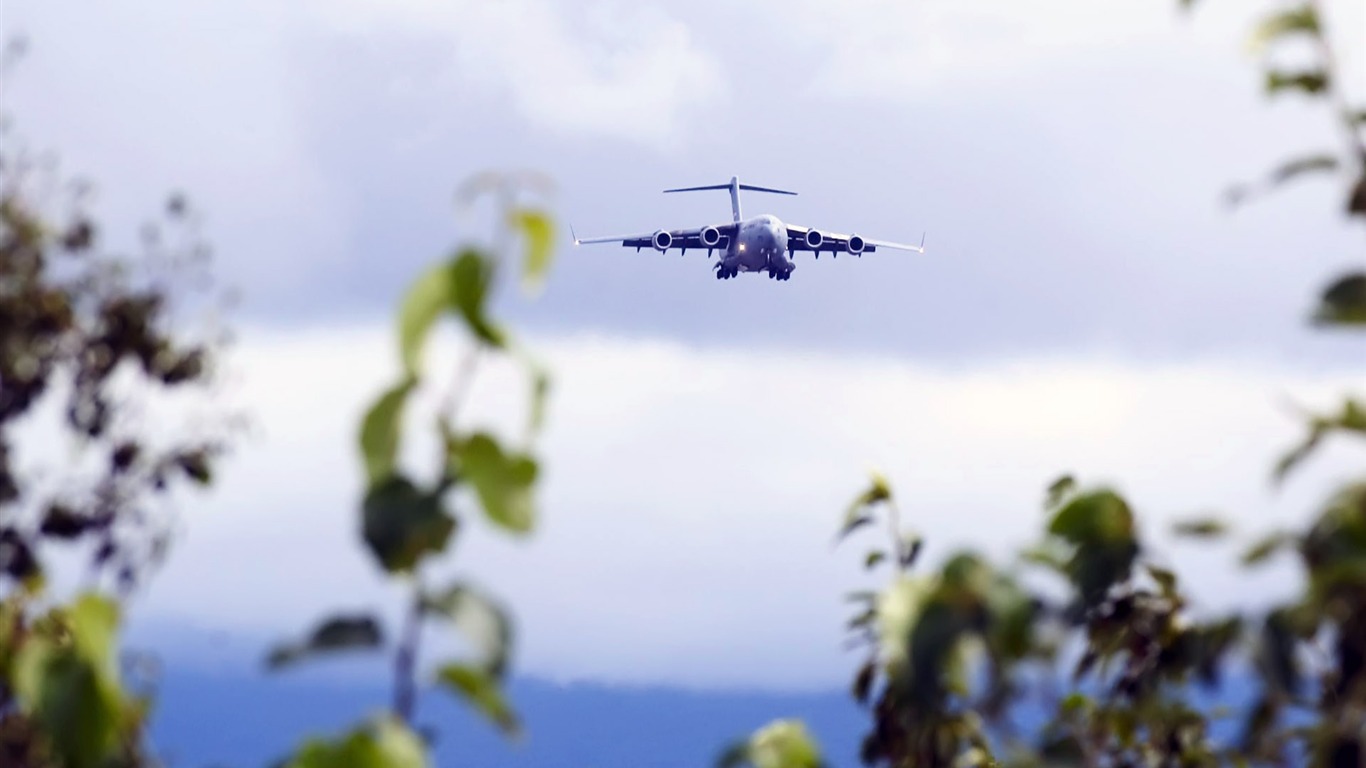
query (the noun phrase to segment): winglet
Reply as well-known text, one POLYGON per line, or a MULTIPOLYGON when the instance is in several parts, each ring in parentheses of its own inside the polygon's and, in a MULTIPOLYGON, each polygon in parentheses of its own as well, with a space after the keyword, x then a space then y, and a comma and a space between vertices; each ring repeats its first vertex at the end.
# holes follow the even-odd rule
POLYGON ((573 239, 574 245, 580 245, 580 242, 575 233, 571 221, 570 226, 571 232, 571 236, 573 239))
POLYGON ((920 251, 923 255, 925 251, 924 244, 925 246, 925 234, 926 233, 922 232, 922 239, 920 245, 920 251))

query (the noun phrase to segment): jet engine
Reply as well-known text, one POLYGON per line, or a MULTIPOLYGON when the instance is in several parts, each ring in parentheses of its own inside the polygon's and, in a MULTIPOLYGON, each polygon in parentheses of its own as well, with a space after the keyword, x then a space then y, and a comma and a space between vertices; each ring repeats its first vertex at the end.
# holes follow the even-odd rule
POLYGON ((813 250, 818 249, 824 241, 823 234, 817 230, 812 229, 807 232, 804 239, 807 246, 813 250))
POLYGON ((671 246, 673 238, 669 232, 662 230, 655 232, 653 238, 653 247, 661 252, 666 251, 671 246))
POLYGON ((851 235, 848 240, 847 247, 848 252, 855 254, 861 254, 865 247, 865 242, 863 238, 857 235, 851 235))
POLYGON ((709 226, 702 229, 700 233, 700 240, 703 245, 709 248, 714 247, 719 244, 721 238, 721 234, 717 228, 712 226, 709 226))

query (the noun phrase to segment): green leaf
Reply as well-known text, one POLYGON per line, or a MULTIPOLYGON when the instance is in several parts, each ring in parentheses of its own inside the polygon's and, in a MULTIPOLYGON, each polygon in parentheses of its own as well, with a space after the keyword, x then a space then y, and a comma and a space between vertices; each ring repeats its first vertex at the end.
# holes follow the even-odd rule
POLYGON ((430 330, 443 311, 454 306, 454 284, 455 278, 454 261, 434 265, 413 282, 401 304, 398 318, 400 351, 403 364, 409 378, 419 377, 421 370, 421 353, 430 330))
POLYGON ((872 604, 877 602, 879 598, 879 593, 867 590, 863 590, 845 594, 845 602, 854 603, 872 604))
POLYGON ((898 563, 903 568, 910 568, 918 558, 924 546, 924 539, 918 535, 908 533, 902 535, 898 545, 898 563))
POLYGON ((525 533, 531 530, 535 521, 534 486, 538 473, 538 465, 530 456, 520 453, 506 453, 494 438, 484 433, 479 433, 464 441, 452 440, 448 447, 451 469, 454 475, 468 480, 474 487, 485 511, 491 521, 509 531, 516 533, 525 533))
POLYGON ((1305 174, 1335 171, 1340 166, 1337 157, 1329 154, 1321 154, 1299 158, 1287 162, 1276 169, 1270 174, 1269 181, 1273 184, 1280 184, 1294 179, 1305 174))
POLYGON ((499 349, 507 345, 506 334, 486 317, 486 301, 493 275, 493 264, 478 251, 466 250, 457 259, 454 265, 453 297, 455 304, 470 330, 478 338, 489 345, 499 349))
POLYGON ((544 212, 526 209, 516 209, 509 213, 509 225, 522 232, 526 246, 522 272, 524 288, 529 291, 536 291, 542 286, 554 254, 553 246, 555 234, 553 221, 544 212))
POLYGON ((1321 325, 1350 325, 1359 326, 1366 325, 1366 273, 1351 273, 1340 277, 1324 290, 1318 307, 1312 319, 1314 323, 1321 325))
POLYGON ((1174 526, 1174 534, 1182 537, 1207 539, 1220 538, 1228 533, 1227 525, 1222 521, 1212 517, 1177 522, 1174 526))
POLYGON ((382 717, 354 730, 343 739, 333 743, 315 740, 304 745, 297 754, 284 763, 284 768, 426 768, 430 765, 422 739, 399 720, 389 717, 382 717))
POLYGON ((1318 35, 1320 31, 1319 19, 1313 7, 1308 4, 1273 14, 1257 26, 1250 42, 1253 50, 1260 50, 1270 42, 1294 34, 1318 35))
POLYGON ((1291 533, 1282 531, 1270 534, 1258 541, 1245 552, 1241 559, 1244 566, 1250 567, 1260 565, 1280 550, 1293 545, 1298 541, 1298 537, 1291 533))
POLYGON ((1268 94, 1276 94, 1282 91, 1295 90, 1310 94, 1318 94, 1323 92, 1327 89, 1329 82, 1329 75, 1323 70, 1309 70, 1300 72, 1292 72, 1272 71, 1267 73, 1265 88, 1268 94))
POLYGON ((1366 407, 1349 398, 1344 403, 1342 410, 1337 414, 1327 416, 1321 415, 1311 415, 1308 419, 1310 429, 1306 439, 1285 454, 1275 467, 1273 478, 1276 483, 1283 482, 1286 476, 1315 450, 1330 433, 1337 431, 1355 432, 1366 435, 1366 407))
POLYGON ((450 689, 455 694, 470 703, 475 709, 488 718, 505 734, 514 736, 519 734, 521 729, 518 719, 506 702, 494 678, 482 669, 470 665, 452 664, 442 667, 438 674, 438 682, 450 689))
POLYGON ((368 615, 329 617, 318 624, 303 640, 276 646, 267 657, 267 667, 272 670, 279 670, 314 656, 344 651, 378 649, 383 643, 383 634, 379 621, 368 615))
POLYGON ((409 573, 423 556, 444 550, 455 527, 455 521, 445 510, 438 495, 420 492, 407 478, 400 475, 392 475, 368 491, 363 504, 363 538, 382 568, 392 573, 409 573))
POLYGON ((359 443, 366 470, 369 485, 373 485, 389 477, 393 472, 401 435, 401 421, 407 397, 416 385, 416 379, 410 377, 383 393, 365 414, 362 421, 359 443))
MULTIPOLYGON (((1265 190, 1269 190, 1304 176, 1316 173, 1327 173, 1338 169, 1340 165, 1339 161, 1335 156, 1328 154, 1321 154, 1294 159, 1287 162, 1272 171, 1264 183, 1265 190)), ((1255 195, 1256 189, 1251 185, 1238 185, 1226 191, 1226 198, 1230 205, 1240 205, 1255 195)))
POLYGON ((129 713, 120 683, 115 651, 115 642, 120 614, 115 603, 99 595, 87 594, 77 599, 64 614, 69 639, 66 643, 47 633, 33 633, 21 646, 14 660, 13 688, 24 711, 29 714, 49 737, 62 763, 69 768, 93 768, 101 765, 118 745, 121 724, 129 713))
POLYGON ((755 732, 747 741, 733 746, 723 753, 717 764, 720 768, 739 768, 746 765, 755 768, 822 768, 824 764, 818 746, 802 722, 795 720, 784 719, 771 722, 755 732))
POLYGON ((1050 523, 1049 532, 1072 545, 1074 550, 1066 564, 1066 572, 1089 607, 1097 605, 1111 587, 1127 578, 1139 551, 1132 511, 1124 499, 1112 491, 1102 490, 1075 496, 1061 508, 1050 523))
POLYGON ((850 631, 870 626, 877 618, 877 612, 875 608, 870 607, 857 614, 848 621, 846 627, 850 631))
POLYGON ((1060 711, 1067 715, 1082 714, 1090 711, 1093 706, 1092 702, 1085 694, 1078 692, 1073 692, 1063 699, 1060 705, 1060 711))
POLYGON ((187 476, 198 484, 204 486, 210 485, 212 478, 212 472, 209 460, 209 456, 206 451, 199 450, 183 452, 176 457, 176 464, 187 476))
POLYGON ((865 560, 865 568, 870 569, 874 567, 886 559, 886 552, 874 550, 867 553, 865 560))
POLYGON ((1158 584, 1164 596, 1169 598, 1176 595, 1177 577, 1171 570, 1148 564, 1146 570, 1158 584))
POLYGON ((1065 474, 1054 481, 1047 487, 1045 498, 1045 511, 1055 508, 1074 492, 1077 486, 1075 478, 1069 474, 1065 474))
POLYGON ((444 311, 456 310, 477 337, 495 347, 504 347, 505 338, 502 332, 491 324, 484 314, 485 301, 492 277, 492 267, 488 259, 476 249, 464 249, 453 259, 433 266, 413 283, 401 304, 399 316, 399 339, 402 362, 409 377, 419 377, 421 372, 421 354, 427 337, 432 327, 444 311))
POLYGON ((1101 490, 1074 497, 1054 516, 1048 531, 1074 544, 1085 546, 1092 543, 1132 539, 1134 533, 1134 523, 1133 514, 1125 500, 1113 491, 1101 490))
POLYGON ((866 515, 857 515, 846 519, 837 537, 839 539, 845 538, 854 531, 873 522, 873 518, 866 515))
POLYGON ((496 678, 501 678, 505 674, 513 636, 512 623, 506 612, 495 601, 469 585, 457 583, 442 591, 424 596, 423 608, 426 613, 437 615, 447 619, 466 636, 479 652, 486 669, 496 678))
POLYGON ((1347 204, 1347 211, 1349 215, 1359 215, 1366 216, 1366 173, 1353 185, 1347 204))
POLYGON ((842 539, 854 530, 871 522, 871 518, 863 514, 865 508, 891 500, 892 494, 890 487, 885 477, 875 472, 871 477, 869 486, 855 497, 848 507, 838 538, 842 539))
POLYGON ((864 704, 868 702, 877 673, 877 665, 876 660, 870 660, 861 666, 851 687, 851 694, 859 704, 864 704))

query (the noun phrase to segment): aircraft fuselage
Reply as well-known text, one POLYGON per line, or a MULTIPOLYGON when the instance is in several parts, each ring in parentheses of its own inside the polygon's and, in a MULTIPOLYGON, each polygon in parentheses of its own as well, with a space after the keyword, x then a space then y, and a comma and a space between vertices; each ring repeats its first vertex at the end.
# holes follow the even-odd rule
POLYGON ((782 221, 771 215, 763 215, 743 221, 739 224, 736 236, 728 248, 721 267, 734 273, 771 271, 779 275, 790 273, 795 266, 787 256, 788 244, 788 231, 782 221))

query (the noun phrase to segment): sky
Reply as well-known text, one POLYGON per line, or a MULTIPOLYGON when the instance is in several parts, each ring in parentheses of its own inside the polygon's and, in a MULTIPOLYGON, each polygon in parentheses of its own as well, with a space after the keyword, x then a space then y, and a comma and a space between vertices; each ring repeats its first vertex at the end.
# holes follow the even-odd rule
MULTIPOLYGON (((356 544, 356 422, 366 403, 397 374, 391 314, 410 279, 481 229, 456 214, 453 192, 481 170, 531 168, 555 180, 554 214, 583 235, 699 225, 729 218, 724 192, 660 196, 667 187, 741 180, 799 191, 799 197, 744 196, 745 210, 821 228, 913 243, 925 232, 928 253, 799 262, 791 281, 714 280, 706 257, 562 244, 545 294, 529 304, 511 294, 498 307, 554 370, 538 533, 513 543, 476 525, 442 573, 470 575, 506 599, 518 619, 518 669, 543 680, 802 691, 843 685, 856 661, 840 651, 844 590, 883 578, 861 574, 862 546, 831 547, 843 506, 876 467, 890 476, 933 559, 964 546, 1004 556, 1040 529, 1042 488, 1064 470, 1129 492, 1155 538, 1173 518, 1217 508, 1248 532, 1301 520, 1362 455, 1337 444, 1286 489, 1272 493, 1269 466, 1299 433, 1285 400, 1324 405, 1366 380, 1366 349, 1359 340, 1312 333, 1303 324, 1316 291, 1339 269, 1363 262, 1362 230, 1339 214, 1348 179, 1315 179, 1233 214, 1219 204, 1225 187, 1337 140, 1322 111, 1296 98, 1267 101, 1245 42, 1255 9, 1215 2, 1188 19, 1160 0, 1010 2, 926 0, 554 3, 548 0, 150 4, 19 0, 5 5, 3 31, 27 33, 31 51, 2 95, 22 134, 95 183, 112 242, 127 242, 170 190, 184 190, 204 213, 219 276, 242 291, 228 393, 258 424, 211 494, 191 504, 169 564, 133 611, 152 636, 202 631, 250 645, 293 633, 332 608, 393 610, 400 603, 356 544)), ((1290 588, 1285 567, 1253 579, 1232 572, 1236 549, 1221 559, 1178 546, 1170 551, 1205 609, 1290 588)), ((513 368, 484 368, 467 412, 504 430, 517 429, 522 393, 513 368)), ((1327 4, 1342 35, 1366 28, 1361 1, 1327 4)), ((434 367, 454 365, 463 341, 448 333, 433 340, 434 367)), ((1345 50, 1344 72, 1364 73, 1361 48, 1345 50)), ((191 646, 184 653, 210 664, 212 650, 191 646)))

